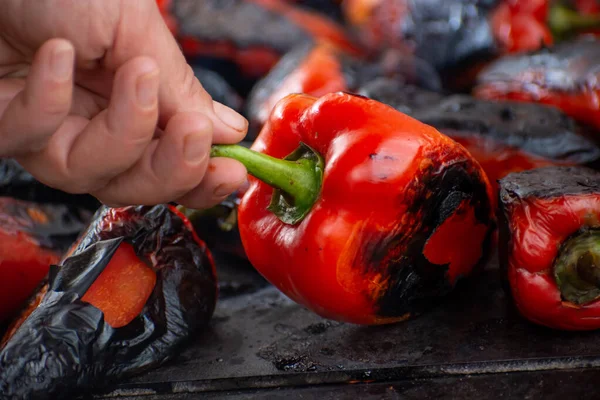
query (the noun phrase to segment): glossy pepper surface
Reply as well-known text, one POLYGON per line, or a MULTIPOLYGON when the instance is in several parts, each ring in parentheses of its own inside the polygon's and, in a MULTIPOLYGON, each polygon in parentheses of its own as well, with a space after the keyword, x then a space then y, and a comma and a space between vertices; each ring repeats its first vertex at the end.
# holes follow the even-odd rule
POLYGON ((511 174, 500 181, 501 189, 500 198, 504 219, 500 226, 502 245, 502 265, 506 268, 514 300, 521 313, 532 322, 557 329, 570 330, 590 330, 600 328, 600 284, 598 266, 600 231, 600 174, 593 170, 581 167, 547 167, 529 171, 511 174))
POLYGON ((254 128, 250 135, 253 139, 267 120, 276 103, 289 94, 302 93, 317 97, 337 91, 356 92, 360 86, 380 77, 384 77, 425 87, 431 90, 441 90, 441 81, 436 71, 424 61, 412 56, 390 52, 376 59, 371 60, 355 57, 328 43, 317 44, 305 43, 287 53, 267 75, 255 85, 248 98, 248 115, 254 128))
POLYGON ((452 289, 458 279, 469 274, 485 253, 494 215, 490 203, 491 188, 484 173, 464 148, 435 130, 381 103, 359 96, 335 92, 317 99, 306 95, 290 95, 278 103, 269 121, 253 145, 253 151, 237 146, 214 146, 212 155, 235 158, 243 162, 252 175, 249 188, 241 202, 238 214, 241 238, 250 262, 268 280, 294 300, 324 317, 359 324, 382 324, 402 320, 422 311, 452 289))
POLYGON ((75 210, 63 205, 39 204, 0 196, 0 323, 17 314, 21 308, 46 276, 51 264, 57 263, 67 249, 69 243, 76 239, 79 234, 85 227, 87 220, 91 215, 75 210))
POLYGON ((482 71, 478 79, 478 83, 474 90, 474 96, 487 99, 504 99, 542 103, 557 107, 571 117, 600 130, 600 78, 600 40, 594 37, 585 37, 569 42, 564 42, 536 52, 503 57, 482 71))
POLYGON ((155 367, 177 355, 182 345, 206 325, 214 310, 217 294, 215 272, 212 257, 203 243, 195 236, 188 221, 175 208, 161 205, 152 207, 101 208, 91 224, 60 264, 52 267, 47 284, 30 301, 29 305, 7 333, 0 351, 0 392, 7 398, 69 398, 91 388, 103 387, 113 380, 155 367))

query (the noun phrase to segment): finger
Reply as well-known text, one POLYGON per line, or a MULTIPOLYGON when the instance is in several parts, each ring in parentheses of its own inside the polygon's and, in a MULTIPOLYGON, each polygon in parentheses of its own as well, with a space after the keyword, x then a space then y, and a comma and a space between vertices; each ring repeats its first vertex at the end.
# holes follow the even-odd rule
POLYGON ((103 202, 112 206, 134 204, 152 205, 169 202, 181 197, 200 183, 206 171, 212 138, 212 123, 210 119, 202 114, 194 113, 183 113, 175 116, 170 120, 160 138, 153 140, 142 157, 134 167, 114 179, 104 188, 92 194, 103 202))
POLYGON ((224 158, 215 158, 210 160, 206 175, 199 186, 195 188, 187 194, 177 200, 178 203, 191 208, 201 209, 211 207, 222 201, 246 182, 247 176, 247 172, 244 166, 236 160, 224 158))
POLYGON ((47 180, 51 180, 54 186, 73 193, 87 193, 105 186, 111 179, 129 169, 137 162, 154 136, 158 114, 158 69, 155 62, 148 58, 141 57, 132 60, 125 64, 117 71, 113 85, 113 95, 107 108, 101 112, 84 126, 71 124, 71 129, 62 129, 51 139, 44 151, 27 160, 34 172, 45 175, 47 180))
POLYGON ((67 116, 71 105, 73 89, 74 51, 73 47, 68 41, 60 39, 52 39, 42 45, 35 56, 27 77, 25 87, 9 103, 2 114, 0 121, 0 156, 14 156, 42 149, 67 116))

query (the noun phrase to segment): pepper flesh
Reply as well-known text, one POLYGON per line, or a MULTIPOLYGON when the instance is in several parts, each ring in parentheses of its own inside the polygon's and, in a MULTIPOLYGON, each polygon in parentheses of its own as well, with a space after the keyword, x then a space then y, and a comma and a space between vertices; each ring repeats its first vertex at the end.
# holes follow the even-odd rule
POLYGON ((156 284, 156 273, 137 257, 132 246, 127 243, 122 243, 117 249, 110 261, 102 272, 82 297, 82 301, 92 304, 103 312, 105 321, 113 328, 117 328, 125 326, 141 313, 156 284))
POLYGON ((304 95, 290 95, 278 103, 268 123, 252 146, 253 150, 280 159, 295 151, 302 142, 323 157, 325 166, 320 194, 304 218, 294 224, 285 223, 268 209, 272 200, 273 190, 269 185, 251 177, 250 186, 240 205, 238 214, 241 238, 251 263, 269 281, 294 300, 324 317, 360 324, 378 324, 396 322, 422 311, 451 290, 457 279, 467 274, 484 254, 493 218, 490 202, 491 188, 484 173, 463 147, 433 129, 385 105, 363 97, 334 92, 319 99, 304 95), (448 248, 432 242, 437 264, 428 261, 423 253, 428 241, 437 234, 446 236, 445 223, 455 227, 468 224, 465 240, 448 248), (462 252, 470 255, 463 258, 454 256, 462 252))
POLYGON ((595 171, 581 167, 546 167, 530 171, 512 174, 500 181, 501 189, 500 197, 504 220, 500 227, 503 247, 500 252, 506 255, 501 261, 506 270, 515 304, 524 317, 535 323, 556 329, 567 330, 592 330, 600 328, 600 301, 595 300, 579 305, 564 299, 555 278, 556 260, 561 257, 564 243, 579 232, 600 228, 600 175, 595 171))

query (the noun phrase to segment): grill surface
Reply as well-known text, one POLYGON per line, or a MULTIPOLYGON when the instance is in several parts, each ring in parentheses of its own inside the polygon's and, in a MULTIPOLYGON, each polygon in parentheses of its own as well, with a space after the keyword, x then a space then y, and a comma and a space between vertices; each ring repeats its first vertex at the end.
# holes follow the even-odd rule
POLYGON ((294 304, 269 285, 248 266, 228 260, 220 259, 221 299, 209 330, 176 359, 160 368, 123 383, 100 396, 123 399, 192 399, 202 393, 204 398, 260 399, 285 398, 329 399, 422 398, 533 398, 594 398, 594 384, 600 377, 600 341, 596 332, 574 333, 554 331, 530 324, 519 316, 503 289, 497 264, 493 261, 477 276, 462 285, 434 311, 408 322, 382 327, 361 327, 327 321, 294 304))

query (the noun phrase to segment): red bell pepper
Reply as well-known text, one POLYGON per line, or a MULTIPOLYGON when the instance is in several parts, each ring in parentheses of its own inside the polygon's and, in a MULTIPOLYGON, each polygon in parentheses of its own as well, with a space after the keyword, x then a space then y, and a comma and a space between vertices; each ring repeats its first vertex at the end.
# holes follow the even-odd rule
POLYGON ((511 174, 500 181, 501 190, 500 198, 504 219, 500 225, 501 251, 501 264, 507 271, 513 298, 519 311, 530 321, 552 328, 566 330, 591 330, 600 328, 600 280, 598 243, 600 239, 600 173, 583 167, 546 167, 529 171, 511 174))
POLYGON ((599 78, 600 64, 600 40, 593 37, 586 37, 570 42, 563 42, 551 48, 544 49, 537 52, 504 57, 493 63, 480 74, 477 85, 474 90, 474 95, 480 98, 491 99, 508 99, 520 101, 535 102, 551 105, 561 109, 566 114, 579 121, 600 129, 600 82, 599 78))
POLYGON ((493 211, 490 205, 491 187, 483 171, 464 148, 434 129, 383 104, 363 97, 336 92, 317 99, 306 95, 290 95, 279 102, 251 150, 236 145, 215 145, 211 156, 235 158, 245 164, 250 174, 250 187, 241 202, 238 214, 241 238, 249 260, 265 278, 291 298, 324 317, 359 324, 383 324, 404 320, 426 309, 450 291, 459 279, 469 274, 485 255, 493 223, 493 211))
POLYGON ((43 205, 4 197, 0 197, 0 322, 3 322, 17 313, 48 273, 51 264, 57 263, 64 251, 64 241, 74 240, 84 227, 85 220, 68 208, 60 205, 43 205))

